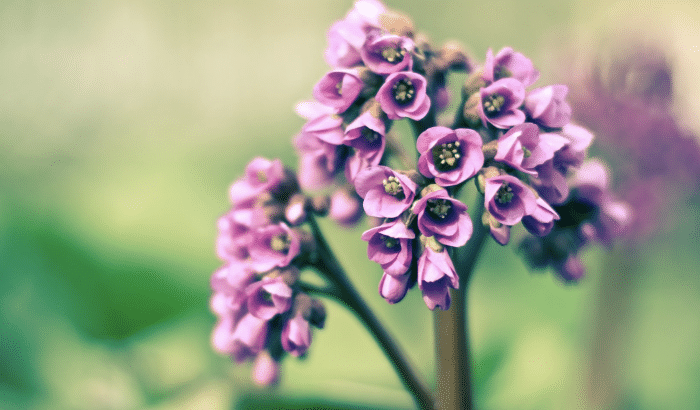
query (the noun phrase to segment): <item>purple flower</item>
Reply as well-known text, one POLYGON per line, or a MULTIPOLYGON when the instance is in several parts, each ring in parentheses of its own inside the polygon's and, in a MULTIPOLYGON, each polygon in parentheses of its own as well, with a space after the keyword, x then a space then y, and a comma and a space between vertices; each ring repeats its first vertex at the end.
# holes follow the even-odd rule
POLYGON ((384 273, 379 284, 379 293, 388 303, 393 304, 400 302, 406 295, 409 285, 410 274, 408 273, 402 275, 396 276, 384 273))
POLYGON ((364 83, 360 76, 358 69, 337 69, 326 74, 315 86, 313 90, 313 96, 322 103, 330 107, 334 108, 335 112, 341 113, 349 108, 359 95, 363 88, 364 83))
POLYGON ((485 206, 487 211, 493 216, 495 220, 505 225, 512 226, 518 223, 524 216, 533 214, 537 208, 537 198, 533 192, 524 184, 518 179, 509 175, 503 175, 485 179, 485 206))
POLYGON ((341 145, 343 142, 345 132, 342 126, 343 119, 339 115, 333 114, 326 114, 312 119, 307 122, 302 129, 303 133, 312 135, 323 141, 333 145, 341 145))
POLYGON ((273 385, 277 383, 279 376, 279 365, 271 356, 267 351, 263 350, 256 356, 252 376, 254 382, 260 386, 265 387, 273 385))
POLYGON ((571 108, 565 100, 568 91, 568 87, 564 85, 553 85, 533 90, 528 93, 525 99, 525 107, 527 112, 532 119, 539 124, 545 127, 552 128, 560 128, 569 123, 571 116, 571 108))
POLYGON ((360 171, 354 181, 355 187, 357 192, 364 200, 363 206, 366 213, 371 216, 379 217, 392 218, 396 217, 409 208, 415 196, 415 191, 417 187, 416 183, 404 175, 394 171, 387 167, 383 166, 377 166, 360 171))
POLYGON ((523 123, 526 118, 525 113, 519 109, 523 102, 525 97, 525 88, 521 82, 512 78, 505 78, 496 81, 487 87, 481 88, 480 93, 479 115, 485 127, 489 123, 497 128, 504 129, 523 123))
POLYGON ((278 314, 284 313, 290 309, 292 302, 292 289, 279 276, 275 278, 269 278, 253 283, 246 288, 247 300, 247 307, 249 312, 256 317, 261 319, 268 320, 278 314))
POLYGON ((484 68, 483 79, 489 83, 505 78, 511 77, 518 80, 526 87, 534 84, 539 77, 539 73, 534 67, 531 61, 521 53, 513 51, 511 47, 505 47, 499 51, 495 58, 491 49, 488 49, 484 68))
POLYGON ((494 159, 499 162, 503 162, 520 171, 533 175, 538 175, 534 168, 553 158, 555 151, 564 146, 568 142, 565 138, 555 134, 540 134, 539 129, 535 124, 529 123, 524 123, 513 127, 505 134, 500 137, 498 141, 498 148, 494 159))
POLYGON ((438 307, 443 310, 448 310, 451 300, 448 288, 459 289, 459 279, 457 275, 453 264, 445 248, 438 252, 427 246, 418 260, 418 274, 417 279, 419 287, 422 292, 424 301, 431 311, 438 307))
POLYGON ((348 68, 356 65, 362 62, 359 50, 365 39, 365 34, 364 29, 353 22, 341 20, 334 23, 329 30, 327 34, 328 45, 324 53, 326 62, 332 67, 337 68, 348 68))
POLYGON ((217 302, 220 303, 225 302, 224 306, 218 306, 225 310, 223 314, 221 311, 214 312, 220 315, 240 310, 246 299, 245 289, 255 280, 255 273, 246 263, 229 263, 217 270, 212 276, 210 281, 211 287, 216 294, 224 297, 217 302))
POLYGON ((265 192, 270 192, 280 184, 285 176, 284 168, 280 159, 276 159, 272 161, 261 157, 255 157, 246 167, 244 177, 234 182, 230 189, 230 198, 235 207, 251 201, 259 195, 265 192))
POLYGON ((217 222, 219 233, 216 240, 216 248, 217 256, 222 260, 228 262, 242 262, 247 260, 249 256, 248 247, 250 240, 250 234, 251 230, 259 225, 260 220, 256 217, 257 213, 255 209, 251 208, 244 208, 240 209, 233 209, 226 214, 219 218, 217 222))
POLYGON ((348 181, 353 182, 358 173, 363 170, 370 167, 379 165, 385 150, 386 141, 385 136, 386 127, 382 118, 382 113, 378 103, 375 106, 367 110, 351 123, 347 127, 345 133, 344 144, 354 148, 354 154, 347 159, 345 169, 346 177, 348 181))
POLYGON ((359 198, 355 193, 346 188, 337 189, 332 195, 330 199, 329 218, 342 226, 349 227, 353 226, 360 220, 364 213, 359 198))
POLYGON ((315 190, 323 188, 331 184, 339 166, 340 161, 340 157, 338 153, 338 146, 323 141, 313 135, 302 132, 295 139, 294 143, 298 151, 299 157, 299 169, 297 174, 300 186, 306 190, 315 190))
POLYGON ((397 219, 366 231, 362 235, 361 239, 368 242, 368 258, 373 261, 380 264, 385 273, 397 277, 404 274, 410 266, 412 259, 412 240, 415 236, 414 232, 407 228, 401 220, 397 219))
POLYGON ((419 171, 428 178, 434 177, 437 184, 441 186, 451 186, 456 185, 474 176, 482 168, 484 161, 484 156, 482 150, 482 139, 476 131, 469 129, 459 129, 453 130, 447 127, 437 126, 428 129, 419 135, 417 142, 417 149, 420 154, 418 165, 419 171))
POLYGON ((281 336, 281 342, 285 351, 296 357, 303 355, 307 350, 311 342, 311 332, 308 320, 304 318, 300 311, 295 316, 287 321, 283 328, 281 336))
POLYGON ((498 243, 503 246, 507 245, 510 239, 510 234, 511 226, 505 225, 499 223, 497 226, 493 225, 489 226, 491 237, 498 243))
POLYGON ((264 347, 266 342, 269 324, 267 320, 261 319, 256 317, 250 313, 248 313, 240 319, 236 325, 232 335, 231 334, 232 349, 231 354, 237 362, 241 362, 258 354, 264 347))
POLYGON ((419 74, 404 71, 394 73, 388 76, 375 97, 380 104, 382 109, 387 115, 389 119, 396 120, 402 118, 409 118, 415 120, 420 120, 427 114, 430 108, 430 100, 426 93, 427 86, 427 82, 425 78, 419 74))
POLYGON ((554 226, 554 221, 560 219, 559 215, 556 212, 546 201, 541 198, 537 198, 537 207, 533 213, 522 218, 522 223, 528 231, 534 235, 541 236, 547 236, 554 226))
POLYGON ((365 65, 372 71, 379 74, 389 74, 404 71, 411 71, 413 63, 412 56, 414 45, 413 41, 409 38, 391 34, 368 35, 363 47, 360 50, 360 54, 365 65))
POLYGON ((252 240, 249 249, 251 260, 251 267, 258 272, 265 272, 275 267, 284 267, 290 264, 293 258, 299 254, 300 250, 300 239, 297 233, 292 230, 285 223, 280 223, 256 229, 253 233, 252 240))
POLYGON ((567 257, 564 261, 556 265, 555 268, 560 278, 565 282, 576 282, 583 278, 585 274, 585 267, 578 256, 572 254, 567 257))
POLYGON ((472 235, 473 227, 470 217, 467 213, 467 206, 455 199, 450 197, 447 191, 441 188, 424 196, 413 204, 413 213, 417 215, 417 221, 418 227, 421 233, 426 236, 434 236, 437 241, 444 245, 456 247, 464 245, 472 235))

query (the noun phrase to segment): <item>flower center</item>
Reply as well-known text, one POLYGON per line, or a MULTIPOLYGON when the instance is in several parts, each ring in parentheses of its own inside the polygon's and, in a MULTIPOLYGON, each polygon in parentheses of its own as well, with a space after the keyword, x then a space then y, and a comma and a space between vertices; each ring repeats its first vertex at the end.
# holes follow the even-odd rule
POLYGON ((267 182, 267 177, 263 171, 258 171, 256 174, 256 176, 259 182, 263 183, 267 182))
POLYGON ((439 171, 447 171, 457 167, 461 157, 460 142, 456 140, 455 142, 436 145, 432 150, 434 164, 439 171))
POLYGON ((523 145, 522 149, 524 153, 524 158, 528 158, 532 155, 531 151, 524 146, 523 145))
POLYGON ((338 94, 342 96, 342 80, 338 82, 335 87, 338 94))
POLYGON ((382 239, 386 248, 391 249, 395 248, 399 245, 399 241, 398 239, 383 235, 381 235, 381 239, 382 239))
POLYGON ((452 208, 452 205, 451 201, 444 199, 432 199, 427 201, 427 209, 430 214, 436 218, 443 219, 448 216, 452 208))
POLYGON ((291 243, 290 239, 286 233, 281 233, 283 234, 276 235, 272 237, 270 242, 270 246, 273 251, 280 252, 286 252, 289 250, 291 243))
POLYGON ((390 176, 382 181, 383 186, 386 193, 398 198, 401 199, 405 198, 402 186, 400 182, 396 176, 390 176))
POLYGON ((381 55, 384 60, 390 63, 397 63, 401 61, 407 52, 403 48, 386 47, 381 51, 381 55))
POLYGON ((392 87, 395 101, 400 104, 407 104, 413 99, 415 94, 415 90, 410 79, 404 78, 395 83, 392 87))
POLYGON ((502 204, 509 204, 512 200, 514 195, 511 187, 510 187, 508 182, 504 182, 501 186, 497 192, 495 197, 496 201, 502 204))
POLYGON ((487 115, 493 115, 498 114, 501 110, 505 103, 505 98, 499 94, 493 94, 485 98, 483 105, 484 109, 487 115))
POLYGON ((381 137, 381 135, 375 131, 367 127, 363 127, 361 134, 362 137, 369 142, 373 142, 377 140, 377 139, 381 137))

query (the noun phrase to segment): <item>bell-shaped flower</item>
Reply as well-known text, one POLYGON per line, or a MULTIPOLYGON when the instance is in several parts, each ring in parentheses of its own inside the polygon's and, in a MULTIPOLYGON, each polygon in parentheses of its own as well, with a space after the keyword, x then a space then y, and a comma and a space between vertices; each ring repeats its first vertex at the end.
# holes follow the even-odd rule
POLYGON ((412 209, 413 213, 417 215, 417 222, 420 232, 425 236, 434 236, 437 241, 444 245, 456 247, 464 245, 471 236, 473 229, 473 224, 467 212, 467 206, 455 199, 450 197, 448 193, 445 189, 439 188, 427 194, 415 202, 412 209))
POLYGON ((290 309, 292 302, 292 290, 290 286, 286 284, 281 276, 273 278, 267 278, 253 283, 246 288, 247 302, 248 311, 257 318, 269 320, 276 315, 284 313, 290 309))
POLYGON ((258 272, 265 272, 275 267, 284 267, 290 264, 293 259, 300 253, 300 239, 298 233, 291 229, 284 223, 279 223, 256 229, 253 233, 252 240, 249 249, 251 261, 251 267, 258 272))
POLYGON ((368 245, 367 255, 369 259, 380 264, 385 273, 397 277, 404 274, 410 266, 412 259, 412 240, 415 236, 414 232, 406 227, 400 219, 396 219, 366 231, 362 234, 362 240, 367 241, 368 245))
POLYGON ((529 92, 525 99, 525 106, 527 113, 533 121, 544 127, 551 128, 560 128, 569 123, 572 111, 570 106, 565 100, 568 91, 568 87, 564 85, 551 85, 546 87, 536 89, 529 92))
POLYGON ((394 171, 390 168, 385 166, 377 166, 360 171, 354 181, 355 188, 358 194, 364 199, 363 206, 366 213, 370 216, 389 218, 393 218, 398 216, 410 207, 413 201, 417 187, 416 183, 406 176, 400 173, 394 171))
POLYGON ((386 142, 385 134, 386 128, 380 106, 376 102, 356 119, 346 127, 343 143, 353 148, 355 152, 346 160, 345 169, 346 178, 349 182, 353 182, 358 173, 367 168, 379 165, 385 150, 386 142))
POLYGON ((257 318, 249 312, 236 323, 231 339, 233 346, 231 353, 234 359, 239 362, 255 356, 264 348, 268 334, 269 322, 266 320, 257 318))
POLYGON ((480 103, 478 107, 478 113, 485 127, 489 123, 497 128, 506 129, 525 122, 526 116, 524 112, 520 109, 525 97, 525 88, 521 82, 513 78, 505 78, 496 81, 486 87, 481 88, 480 93, 480 103))
POLYGON ((421 289, 424 301, 429 309, 433 310, 437 307, 443 310, 448 310, 451 300, 448 288, 459 289, 459 278, 455 270, 452 260, 444 248, 440 251, 435 251, 429 246, 425 248, 418 261, 418 270, 417 279, 419 288, 421 289))
POLYGON ((255 199, 260 194, 266 192, 270 192, 280 184, 285 176, 284 167, 280 159, 270 160, 260 157, 256 157, 247 165, 244 176, 240 179, 233 183, 230 189, 230 198, 235 208, 255 199))
POLYGON ((295 138, 294 143, 298 151, 299 159, 299 166, 297 174, 300 186, 306 190, 316 190, 321 189, 331 184, 337 171, 338 171, 341 160, 338 150, 338 146, 324 141, 311 134, 302 132, 295 138))
POLYGON ((538 236, 547 236, 554 226, 554 221, 560 219, 560 218, 556 211, 542 198, 537 198, 537 207, 533 213, 525 216, 522 219, 523 226, 532 234, 538 236))
POLYGON ((269 353, 265 350, 262 350, 256 357, 254 364, 252 375, 253 380, 258 386, 267 387, 275 384, 278 382, 279 374, 279 363, 273 359, 269 353))
POLYGON ((428 178, 434 178, 437 184, 444 187, 456 185, 474 176, 482 168, 484 161, 484 155, 482 151, 482 139, 476 131, 469 129, 452 129, 442 126, 430 127, 418 136, 416 145, 419 153, 418 168, 421 173, 428 178))
POLYGON ((313 90, 313 96, 320 102, 334 109, 336 113, 341 113, 347 110, 358 97, 363 88, 364 84, 358 69, 338 69, 325 74, 315 86, 313 90))
POLYGON ((521 182, 519 179, 509 175, 503 175, 490 178, 486 178, 484 191, 485 193, 485 208, 493 217, 497 221, 505 225, 512 226, 518 223, 524 216, 533 214, 537 208, 537 198, 530 188, 521 182))
POLYGON ((281 335, 281 341, 283 349, 293 356, 298 357, 304 354, 310 345, 311 341, 311 331, 309 321, 305 319, 301 312, 297 312, 297 314, 288 320, 284 325, 281 335))
POLYGON ((540 134, 539 129, 534 123, 525 123, 515 126, 499 138, 497 151, 494 160, 505 163, 522 172, 532 175, 537 175, 536 167, 553 158, 556 151, 566 145, 567 139, 556 134, 540 134))
POLYGON ((414 47, 414 43, 410 38, 391 34, 383 34, 375 31, 376 35, 370 34, 360 50, 360 54, 366 66, 372 71, 379 74, 389 74, 401 71, 411 71, 413 63, 412 54, 414 47))
POLYGON ((501 79, 510 77, 516 79, 522 83, 525 88, 534 84, 539 77, 539 73, 534 67, 530 59, 509 47, 505 47, 498 52, 494 58, 491 48, 488 49, 484 66, 483 78, 488 84, 501 79))
POLYGON ((330 197, 330 205, 328 217, 340 225, 346 227, 352 227, 359 221, 364 214, 360 199, 355 193, 351 191, 351 187, 336 189, 330 197))
POLYGON ((431 104, 430 99, 426 93, 427 87, 427 82, 425 78, 419 74, 411 72, 403 71, 394 73, 388 76, 375 97, 380 104, 382 109, 387 115, 389 119, 396 120, 402 118, 409 118, 415 120, 421 120, 428 112, 431 104))

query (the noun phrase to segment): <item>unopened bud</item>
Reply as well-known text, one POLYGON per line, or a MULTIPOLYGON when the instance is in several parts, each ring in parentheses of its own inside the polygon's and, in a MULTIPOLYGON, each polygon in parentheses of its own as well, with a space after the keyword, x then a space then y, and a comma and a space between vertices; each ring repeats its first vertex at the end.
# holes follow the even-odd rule
POLYGON ((436 184, 430 184, 421 190, 420 195, 422 197, 424 197, 433 192, 439 191, 445 189, 436 184))
POLYGON ((494 140, 487 143, 482 146, 482 151, 484 155, 485 161, 488 160, 492 159, 495 157, 498 150, 498 140, 494 140))
POLYGON ((306 220, 306 211, 308 202, 308 198, 302 194, 296 194, 290 198, 289 202, 285 210, 285 217, 288 222, 291 226, 296 226, 302 223, 306 220))
POLYGON ((477 128, 482 123, 481 118, 479 115, 479 104, 481 104, 481 99, 479 93, 475 93, 470 95, 466 102, 465 102, 462 114, 464 121, 469 128, 477 128))
POLYGON ((324 328, 326 317, 326 312, 325 307, 322 302, 316 299, 312 299, 310 316, 308 318, 310 324, 320 329, 324 328))
POLYGON ((476 93, 477 95, 481 88, 485 87, 486 83, 483 78, 483 69, 480 69, 473 72, 467 79, 464 84, 462 88, 463 97, 470 97, 476 93))
POLYGON ((470 71, 471 65, 467 56, 463 49, 462 45, 458 42, 454 41, 449 41, 444 44, 439 53, 439 65, 445 69, 470 71))

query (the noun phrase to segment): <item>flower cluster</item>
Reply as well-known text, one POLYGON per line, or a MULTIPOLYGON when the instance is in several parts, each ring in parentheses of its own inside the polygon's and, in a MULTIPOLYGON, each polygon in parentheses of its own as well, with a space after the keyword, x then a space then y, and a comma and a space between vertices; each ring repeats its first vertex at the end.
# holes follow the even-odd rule
POLYGON ((325 319, 325 312, 321 303, 305 294, 298 286, 299 267, 313 243, 308 233, 297 226, 304 221, 307 207, 305 198, 300 193, 294 174, 283 167, 281 161, 255 158, 246 167, 245 176, 233 183, 230 192, 232 209, 218 220, 217 254, 224 264, 210 279, 214 293, 211 300, 211 308, 218 318, 212 339, 215 349, 239 362, 255 358, 254 379, 258 384, 267 385, 276 382, 279 362, 285 352, 295 356, 304 355, 311 342, 311 326, 322 327, 325 319))

